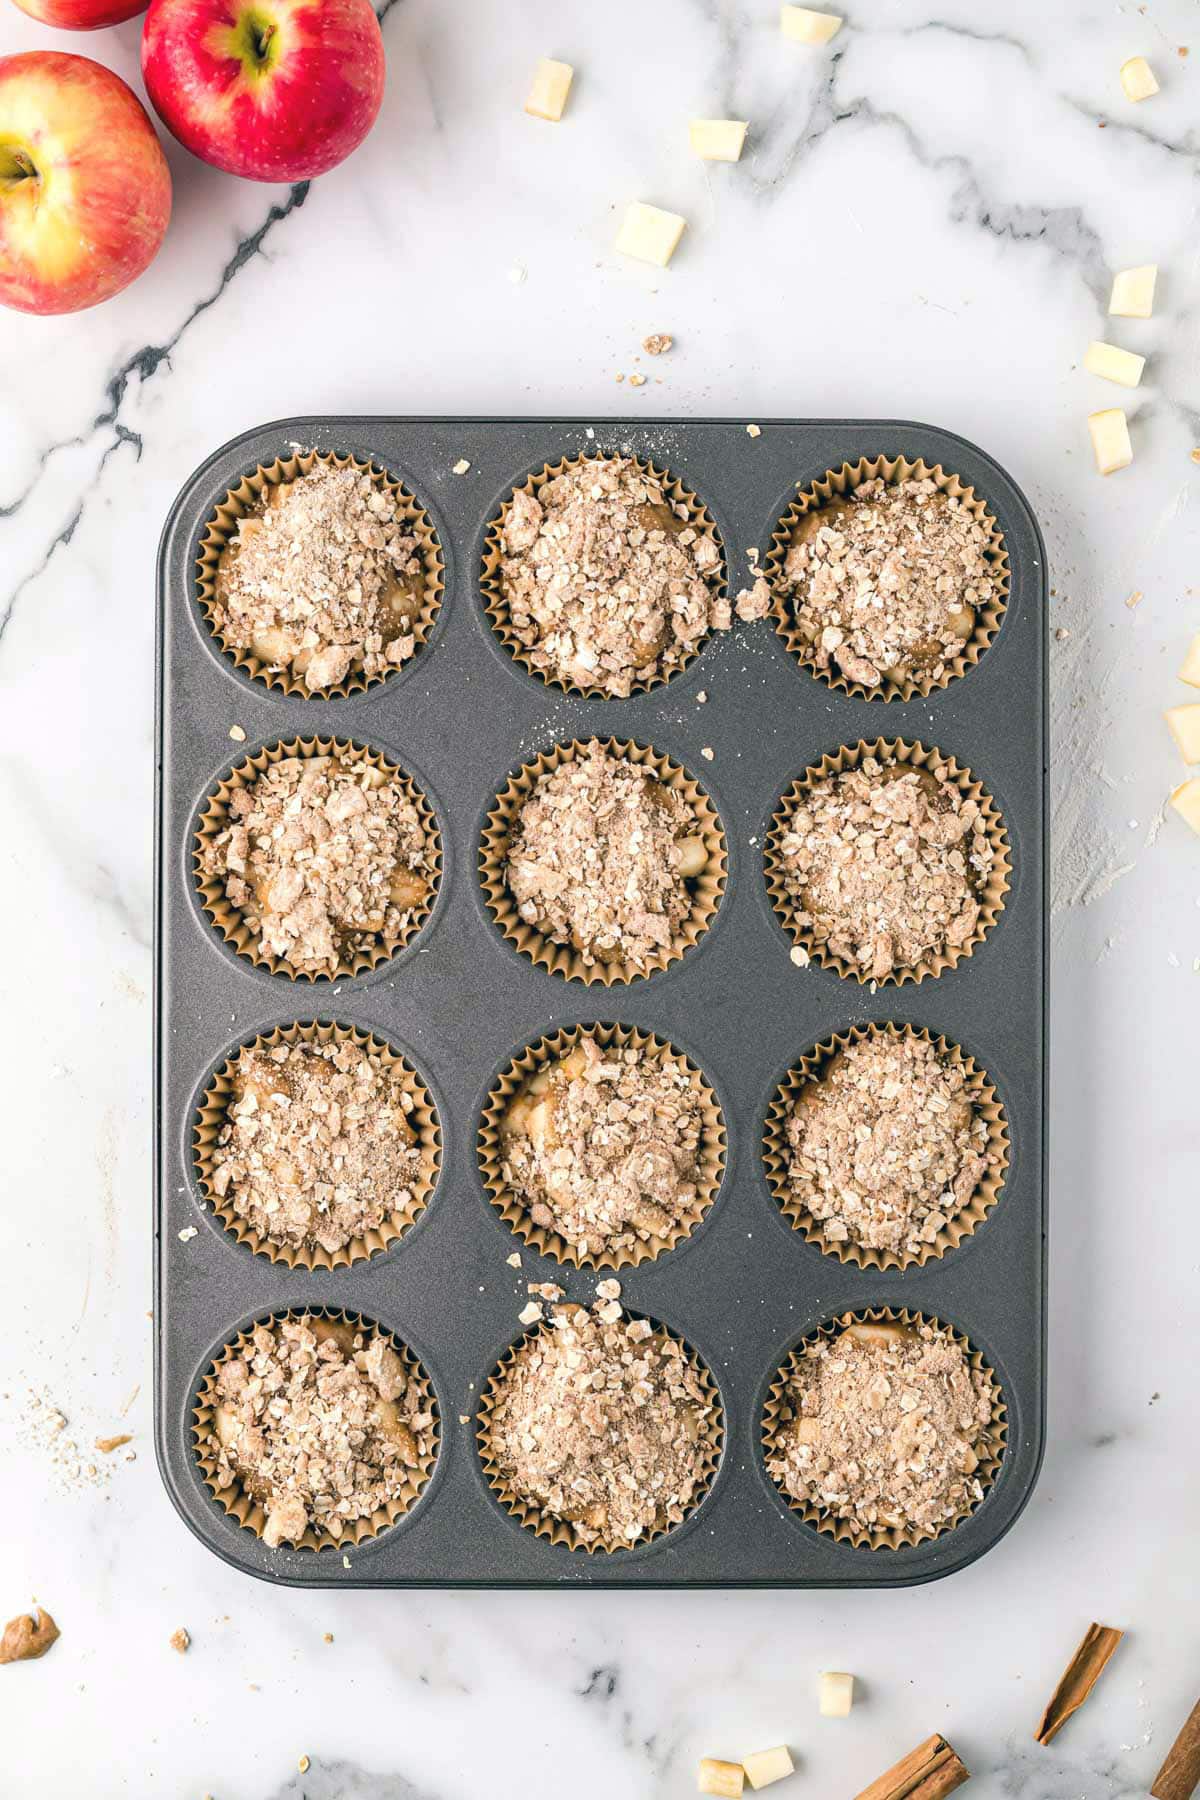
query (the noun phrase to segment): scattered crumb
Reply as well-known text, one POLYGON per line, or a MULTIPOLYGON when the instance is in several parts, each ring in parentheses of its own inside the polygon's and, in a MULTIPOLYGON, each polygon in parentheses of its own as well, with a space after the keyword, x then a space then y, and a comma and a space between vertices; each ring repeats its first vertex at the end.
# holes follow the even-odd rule
POLYGON ((645 375, 640 373, 634 373, 629 376, 629 386, 639 387, 645 385, 647 379, 645 375))
POLYGON ((332 1644, 334 1641, 334 1635, 330 1632, 323 1633, 323 1642, 327 1644, 332 1644))
POLYGON ((621 1293, 621 1284, 616 1278, 606 1278, 597 1284, 596 1293, 598 1298, 605 1301, 619 1300, 621 1293))
POLYGON ((180 1242, 186 1243, 195 1238, 198 1234, 198 1228, 191 1226, 179 1231, 177 1235, 180 1242))
POLYGON ((186 1628, 180 1627, 173 1632, 168 1640, 170 1648, 180 1654, 185 1654, 190 1647, 191 1643, 190 1635, 186 1628))
POLYGON ((521 1265, 521 1257, 519 1253, 513 1252, 506 1260, 507 1266, 516 1269, 520 1269, 521 1265))
POLYGON ((1190 453, 1190 459, 1193 463, 1200 464, 1200 447, 1196 448, 1193 448, 1190 453))
POLYGON ((19 1615, 8 1622, 0 1639, 0 1664, 39 1659, 49 1650, 61 1634, 53 1618, 39 1606, 35 1616, 28 1614, 19 1615))
POLYGON ((563 1288, 552 1282, 528 1283, 527 1291, 538 1296, 542 1299, 552 1303, 561 1300, 564 1296, 563 1288))
POLYGON ((1134 590, 1127 598, 1125 602, 1126 607, 1131 610, 1137 607, 1143 598, 1143 592, 1140 590, 1134 590))
POLYGON ((656 333, 648 336, 643 340, 643 350, 649 355, 658 356, 669 352, 673 345, 673 336, 663 333, 656 333))
POLYGON ((100 1437, 95 1440, 95 1448, 104 1454, 109 1454, 132 1441, 132 1434, 121 1434, 113 1436, 100 1437))
POLYGON ((705 704, 708 699, 707 691, 702 689, 698 691, 695 697, 697 704, 705 704))
POLYGON ((544 1316, 542 1306, 535 1301, 530 1301, 518 1314, 519 1321, 524 1325, 528 1326, 541 1321, 544 1316))
POLYGON ((801 946, 794 946, 790 952, 790 960, 796 967, 806 968, 810 965, 811 959, 809 953, 801 946))
POLYGON ((746 424, 746 433, 753 438, 758 438, 761 434, 761 427, 755 423, 746 424))
POLYGON ((228 734, 231 739, 240 743, 246 740, 246 733, 243 727, 237 724, 230 726, 228 734))
POLYGON ((470 1415, 462 1414, 458 1414, 458 1422, 462 1425, 466 1425, 470 1423, 470 1415))
POLYGON ((715 753, 711 747, 705 746, 701 748, 701 754, 707 761, 713 761, 715 753))
POLYGON ((452 472, 461 476, 470 470, 471 464, 466 458, 460 458, 453 466, 452 472))
POLYGON ((1058 627, 1055 632, 1055 636, 1058 641, 1064 641, 1068 639, 1070 635, 1069 629, 1065 627, 1058 627))
POLYGON ((311 1765, 310 1758, 306 1755, 300 1755, 297 1766, 300 1773, 304 1774, 308 1771, 311 1765))

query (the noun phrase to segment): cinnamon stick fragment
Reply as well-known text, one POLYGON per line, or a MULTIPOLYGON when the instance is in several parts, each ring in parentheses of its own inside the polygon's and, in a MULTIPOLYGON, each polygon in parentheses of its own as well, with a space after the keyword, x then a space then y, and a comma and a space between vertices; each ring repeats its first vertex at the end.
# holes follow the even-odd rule
POLYGON ((1188 1800, 1200 1784, 1200 1702, 1196 1703, 1157 1775, 1150 1791, 1155 1800, 1188 1800))
POLYGON ((854 1800, 942 1800, 970 1779, 970 1773, 945 1738, 935 1733, 856 1796, 854 1800))
POLYGON ((1034 1735, 1035 1741, 1044 1746, 1048 1745, 1067 1721, 1086 1701, 1123 1636, 1123 1631, 1093 1622, 1089 1627, 1050 1699, 1034 1735))

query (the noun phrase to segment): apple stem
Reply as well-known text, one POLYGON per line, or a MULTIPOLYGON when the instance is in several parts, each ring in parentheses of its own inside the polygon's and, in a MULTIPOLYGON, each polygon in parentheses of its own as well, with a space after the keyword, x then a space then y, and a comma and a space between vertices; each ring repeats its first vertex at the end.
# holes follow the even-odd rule
POLYGON ((261 63, 266 63, 269 57, 269 48, 275 32, 275 27, 273 23, 265 22, 255 24, 250 28, 254 50, 257 60, 261 63))

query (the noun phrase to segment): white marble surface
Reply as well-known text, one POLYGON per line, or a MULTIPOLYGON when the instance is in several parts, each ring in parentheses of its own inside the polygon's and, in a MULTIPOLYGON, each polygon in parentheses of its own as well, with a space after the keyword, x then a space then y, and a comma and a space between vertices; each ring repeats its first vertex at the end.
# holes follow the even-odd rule
MULTIPOLYGON (((0 1673, 0 1789, 21 1800, 163 1795, 182 1800, 459 1800, 685 1796, 696 1758, 788 1739, 802 1762, 794 1793, 841 1800, 931 1730, 946 1730, 972 1767, 978 1800, 1109 1800, 1141 1794, 1200 1686, 1195 1580, 1196 1007, 1200 996, 1200 844, 1157 811, 1179 772, 1158 711, 1186 695, 1172 675, 1200 618, 1193 446, 1200 443, 1196 192, 1200 14, 1188 0, 1017 0, 997 10, 962 0, 863 0, 829 56, 782 45, 769 0, 490 6, 395 0, 385 22, 391 75, 381 123, 360 155, 306 192, 238 185, 168 147, 177 184, 174 224, 159 264, 126 295, 94 314, 54 322, 3 314, 0 341, 0 909, 7 945, 0 1044, 5 1159, 0 1280, 5 1331, 0 1615, 43 1600, 64 1630, 48 1660, 0 1673), (1045 523, 1054 573, 1055 853, 1051 1433, 1041 1486, 1016 1530, 989 1557, 947 1583, 893 1594, 319 1595, 271 1590, 229 1571, 188 1535, 161 1490, 151 1449, 149 1251, 153 556, 162 515, 192 465, 234 431, 290 411, 826 414, 928 417, 985 443, 1022 482, 1045 523), (1110 333, 1152 359, 1132 405, 1135 466, 1106 483, 1092 472, 1084 415, 1121 397, 1077 366, 1103 318, 1110 269, 1154 259, 1162 266, 1158 317, 1110 333), (131 1429, 137 1461, 115 1459, 104 1487, 63 1493, 23 1422, 30 1383, 48 1389, 80 1438, 131 1429), (1049 1753, 1032 1745, 1031 1729, 1067 1654, 1092 1616, 1131 1628, 1100 1692, 1049 1753), (621 265, 610 249, 619 208, 636 196, 679 208, 693 226, 666 275, 621 265), (529 68, 538 53, 566 55, 580 69, 568 123, 555 130, 520 113, 529 68), (689 114, 748 116, 752 142, 741 167, 705 169, 685 151, 689 114), (827 1665, 859 1672, 863 1702, 846 1725, 815 1718, 814 1673, 827 1665), (658 387, 614 383, 651 329, 677 335, 658 387), (1163 94, 1136 110, 1119 95, 1118 64, 1140 50, 1159 67, 1163 94), (195 1640, 186 1658, 166 1646, 180 1624, 195 1640)), ((81 43, 4 8, 0 52, 54 43, 136 71, 137 23, 81 43)))

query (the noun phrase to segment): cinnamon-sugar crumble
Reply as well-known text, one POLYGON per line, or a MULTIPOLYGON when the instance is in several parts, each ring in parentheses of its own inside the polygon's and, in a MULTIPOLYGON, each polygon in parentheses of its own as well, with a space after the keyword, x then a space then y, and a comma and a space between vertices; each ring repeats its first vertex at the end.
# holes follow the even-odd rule
POLYGON ((250 513, 241 518, 219 561, 214 587, 213 622, 227 645, 253 653, 272 670, 287 669, 312 692, 336 686, 355 670, 372 677, 407 660, 416 650, 416 631, 425 583, 420 546, 395 497, 363 470, 320 461, 308 472, 268 488, 250 513))
POLYGON ((403 1497, 434 1448, 435 1418, 387 1334, 317 1317, 301 1317, 255 1326, 244 1353, 227 1357, 217 1372, 217 1405, 209 1439, 200 1448, 215 1457, 218 1491, 240 1485, 260 1502, 267 1517, 262 1535, 268 1547, 300 1541, 308 1527, 339 1540, 349 1524, 371 1516, 403 1497))
POLYGON ((573 1524, 581 1544, 630 1543, 679 1523, 699 1499, 710 1460, 713 1402, 694 1356, 675 1339, 641 1319, 625 1319, 617 1302, 604 1302, 605 1314, 615 1307, 617 1317, 605 1320, 579 1306, 564 1306, 520 1345, 503 1372, 487 1426, 488 1445, 500 1479, 514 1495, 552 1517, 573 1524))
POLYGON ((810 643, 819 668, 833 668, 869 688, 922 675, 938 682, 974 632, 978 614, 996 599, 1000 589, 988 556, 990 530, 961 500, 939 489, 929 477, 893 483, 870 479, 848 494, 804 515, 796 525, 784 563, 783 580, 800 634, 810 643))
POLYGON ((533 1224, 561 1234, 579 1254, 606 1257, 670 1235, 695 1220, 700 1194, 699 1150, 704 1116, 702 1094, 682 1059, 633 1046, 603 1045, 586 1033, 565 1057, 540 1070, 511 1100, 502 1131, 502 1176, 527 1209, 533 1224))
POLYGON ((877 1527, 935 1533, 953 1523, 984 1497, 977 1470, 988 1452, 986 1439, 997 1396, 990 1375, 972 1364, 963 1345, 943 1326, 922 1320, 914 1325, 854 1323, 830 1338, 822 1337, 804 1346, 786 1384, 777 1430, 766 1457, 769 1473, 791 1497, 868 1531, 877 1527))
POLYGON ((201 877, 220 882, 230 907, 241 913, 264 952, 280 957, 293 971, 308 974, 334 974, 342 959, 396 940, 431 894, 434 869, 432 850, 418 808, 400 777, 351 752, 282 758, 229 794, 227 825, 200 847, 201 877))
POLYGON ((729 624, 729 603, 720 599, 721 555, 715 543, 694 523, 684 502, 672 500, 660 481, 627 456, 586 458, 546 481, 535 493, 515 491, 503 518, 499 576, 513 629, 534 667, 549 677, 614 696, 625 696, 653 675, 669 675, 697 650, 711 629, 729 624))
POLYGON ((898 1036, 882 1031, 848 1042, 799 1091, 787 1121, 787 1183, 793 1198, 822 1225, 825 1238, 916 1257, 971 1200, 988 1166, 988 1125, 977 1109, 962 1065, 910 1031, 898 1036))
POLYGON ((573 945, 586 964, 624 961, 637 968, 669 946, 694 907, 690 885, 703 871, 709 857, 696 815, 687 799, 661 781, 654 770, 612 752, 592 741, 579 754, 539 777, 517 814, 510 837, 505 874, 521 918, 558 943, 573 945))
POLYGON ((778 842, 784 889, 796 905, 795 922, 815 939, 877 980, 968 943, 981 920, 980 896, 992 872, 994 853, 980 803, 941 771, 868 755, 851 768, 815 779, 794 801, 778 842))
POLYGON ((414 1101, 400 1073, 373 1050, 349 1039, 245 1048, 234 1061, 231 1099, 212 1154, 212 1184, 217 1196, 265 1242, 296 1248, 322 1248, 332 1254, 410 1208, 423 1173, 423 1159, 412 1120, 414 1101))

